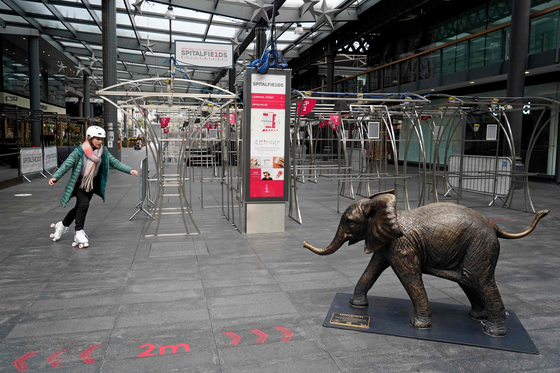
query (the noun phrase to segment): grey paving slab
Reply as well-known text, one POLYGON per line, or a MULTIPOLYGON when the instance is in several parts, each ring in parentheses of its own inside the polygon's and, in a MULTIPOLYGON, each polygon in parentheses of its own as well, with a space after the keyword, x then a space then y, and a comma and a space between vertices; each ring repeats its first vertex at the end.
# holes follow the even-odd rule
POLYGON ((79 333, 83 333, 101 330, 112 330, 115 323, 116 316, 107 316, 103 317, 96 317, 45 322, 23 323, 17 324, 8 335, 5 339, 37 336, 43 336, 56 334, 79 333))
POLYGON ((115 327, 119 328, 143 326, 148 325, 172 324, 192 322, 198 325, 203 325, 210 324, 208 310, 204 308, 204 309, 183 310, 171 311, 165 311, 154 313, 126 314, 117 316, 115 327))
POLYGON ((205 296, 209 298, 214 297, 233 296, 237 295, 254 294, 272 293, 282 291, 279 285, 272 283, 274 284, 256 285, 245 285, 222 287, 204 288, 204 292, 205 296))
POLYGON ((219 350, 220 360, 221 364, 226 367, 226 371, 236 372, 247 371, 281 371, 283 366, 285 371, 293 371, 303 372, 306 370, 299 370, 299 365, 294 361, 305 362, 310 364, 303 364, 302 368, 309 369, 313 372, 319 372, 325 369, 331 372, 338 372, 339 370, 336 364, 327 352, 320 344, 315 341, 296 341, 292 342, 269 344, 264 344, 219 350), (314 367, 318 367, 316 371, 314 367))
POLYGON ((27 311, 20 314, 19 321, 22 323, 49 322, 66 320, 90 318, 113 317, 117 315, 121 306, 119 305, 111 305, 107 306, 95 306, 80 308, 69 308, 46 311, 27 311))
POLYGON ((119 304, 122 300, 122 295, 116 295, 112 296, 88 297, 83 298, 44 300, 36 300, 28 310, 35 311, 40 311, 86 307, 91 306, 98 306, 119 304))
POLYGON ((123 294, 122 299, 122 304, 144 303, 151 302, 183 301, 185 300, 196 299, 204 297, 204 291, 201 289, 192 289, 190 290, 186 290, 163 292, 157 292, 153 293, 149 292, 138 293, 128 294, 123 294))
POLYGON ((185 280, 181 279, 163 280, 151 280, 144 280, 133 283, 126 286, 125 291, 128 293, 143 293, 164 292, 171 291, 169 292, 178 291, 196 289, 202 289, 202 284, 200 280, 185 280))
POLYGON ((221 372, 216 351, 202 351, 198 352, 194 352, 170 354, 161 356, 160 355, 104 362, 100 372, 107 373, 135 372, 139 373, 158 372, 181 372, 188 373, 192 372, 209 373, 217 373, 221 372))

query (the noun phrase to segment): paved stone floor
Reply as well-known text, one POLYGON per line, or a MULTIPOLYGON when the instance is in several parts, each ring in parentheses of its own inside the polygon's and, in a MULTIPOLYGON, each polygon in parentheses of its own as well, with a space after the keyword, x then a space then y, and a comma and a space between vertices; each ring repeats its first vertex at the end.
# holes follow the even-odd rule
MULTIPOLYGON (((92 245, 82 250, 71 247, 70 232, 55 244, 49 237, 51 223, 60 220, 66 212, 58 202, 68 175, 52 188, 40 177, 0 192, 0 372, 322 372, 560 372, 560 211, 559 188, 556 184, 530 183, 535 207, 552 211, 528 238, 503 241, 496 277, 506 308, 516 313, 541 353, 533 355, 323 327, 322 323, 336 293, 350 293, 369 260, 359 245, 344 247, 331 256, 319 257, 301 247, 304 239, 319 247, 329 243, 340 217, 336 210, 336 182, 322 178, 318 184, 299 184, 303 226, 287 218, 285 234, 240 235, 220 213, 221 189, 219 182, 204 183, 204 210, 200 202, 200 184, 193 184, 193 216, 201 231, 201 236, 141 238, 142 229, 149 219, 142 213, 129 222, 138 200, 138 178, 111 170, 105 203, 95 196, 85 226, 92 245)), ((529 226, 534 216, 521 210, 486 206, 489 197, 467 194, 461 202, 477 209, 509 232, 518 232, 529 226)), ((430 300, 443 303, 469 304, 457 284, 426 275, 425 282, 430 300)), ((370 291, 370 295, 407 299, 407 295, 391 270, 387 270, 370 291)), ((143 152, 123 148, 122 161, 137 168, 143 152)), ((178 215, 165 225, 179 227, 178 215)), ((343 199, 342 207, 351 201, 343 199)))

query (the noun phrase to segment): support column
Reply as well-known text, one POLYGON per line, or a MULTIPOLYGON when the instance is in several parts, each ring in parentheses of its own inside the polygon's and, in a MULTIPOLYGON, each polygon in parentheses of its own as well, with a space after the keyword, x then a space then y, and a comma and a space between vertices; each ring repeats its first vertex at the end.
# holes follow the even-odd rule
POLYGON ((123 117, 123 132, 122 136, 128 138, 128 114, 124 114, 123 117))
MULTIPOLYGON (((507 82, 507 97, 524 97, 525 79, 525 73, 527 65, 530 19, 530 0, 513 0, 510 45, 509 66, 507 82)), ((521 156, 522 123, 523 119, 522 111, 517 112, 512 113, 509 117, 512 128, 515 152, 517 156, 521 156)))
MULTIPOLYGON (((40 68, 39 45, 39 41, 38 36, 28 36, 28 51, 29 71, 28 73, 29 81, 30 110, 40 110, 40 68)), ((34 115, 32 118, 31 127, 31 142, 33 146, 41 147, 41 136, 42 130, 39 118, 34 115)))
POLYGON ((84 118, 83 108, 84 110, 84 102, 83 104, 84 99, 82 98, 78 98, 78 108, 79 112, 78 113, 78 117, 82 118, 83 116, 84 118))
POLYGON ((330 41, 328 46, 328 50, 326 51, 327 65, 327 83, 326 92, 334 92, 335 88, 334 86, 335 64, 335 58, 336 54, 334 41, 330 41))
MULTIPOLYGON (((103 31, 102 35, 103 49, 103 86, 106 87, 117 84, 117 60, 116 13, 116 0, 102 0, 102 27, 103 31)), ((118 147, 118 135, 117 110, 115 106, 105 101, 103 107, 103 116, 105 128, 107 132, 106 144, 111 154, 120 161, 121 153, 118 147)), ((111 98, 112 101, 116 103, 116 98, 111 98)))
POLYGON ((235 68, 228 70, 229 76, 228 74, 229 91, 233 93, 236 93, 235 81, 236 79, 236 73, 235 68))
POLYGON ((83 116, 88 118, 94 116, 91 114, 93 114, 91 110, 90 109, 91 105, 90 100, 90 83, 91 81, 88 76, 84 75, 83 80, 83 88, 84 86, 83 94, 83 116))
POLYGON ((261 58, 267 43, 266 36, 267 25, 266 24, 262 19, 257 25, 255 28, 255 59, 261 58))

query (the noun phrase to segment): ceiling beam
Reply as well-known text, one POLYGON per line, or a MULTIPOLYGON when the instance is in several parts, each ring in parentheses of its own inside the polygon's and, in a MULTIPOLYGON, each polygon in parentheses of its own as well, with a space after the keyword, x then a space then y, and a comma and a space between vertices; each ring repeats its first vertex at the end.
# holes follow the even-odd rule
MULTIPOLYGON (((79 37, 78 36, 77 32, 70 22, 68 22, 65 18, 54 5, 48 3, 48 0, 42 0, 43 4, 56 18, 56 19, 64 25, 68 31, 70 31, 75 38, 79 37)), ((94 55, 93 51, 89 45, 85 43, 82 42, 83 46, 93 55, 94 55)))
POLYGON ((102 22, 99 18, 97 14, 94 10, 92 6, 89 1, 90 0, 80 0, 82 1, 82 3, 87 10, 93 20, 100 30, 102 31, 102 22))
POLYGON ((28 23, 38 30, 38 31, 42 33, 43 31, 43 27, 34 19, 28 16, 26 12, 19 4, 12 0, 2 0, 6 6, 7 5, 10 8, 26 21, 28 23))

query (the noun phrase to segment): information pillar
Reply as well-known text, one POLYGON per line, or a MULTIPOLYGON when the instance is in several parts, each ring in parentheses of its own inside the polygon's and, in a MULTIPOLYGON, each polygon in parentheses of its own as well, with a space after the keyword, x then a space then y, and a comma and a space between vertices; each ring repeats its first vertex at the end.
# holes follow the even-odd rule
POLYGON ((260 74, 255 70, 245 77, 244 88, 244 133, 245 139, 243 143, 244 194, 246 213, 246 233, 261 233, 284 232, 285 226, 285 205, 288 200, 290 168, 289 161, 290 105, 290 78, 291 70, 269 69, 266 74, 260 74))

